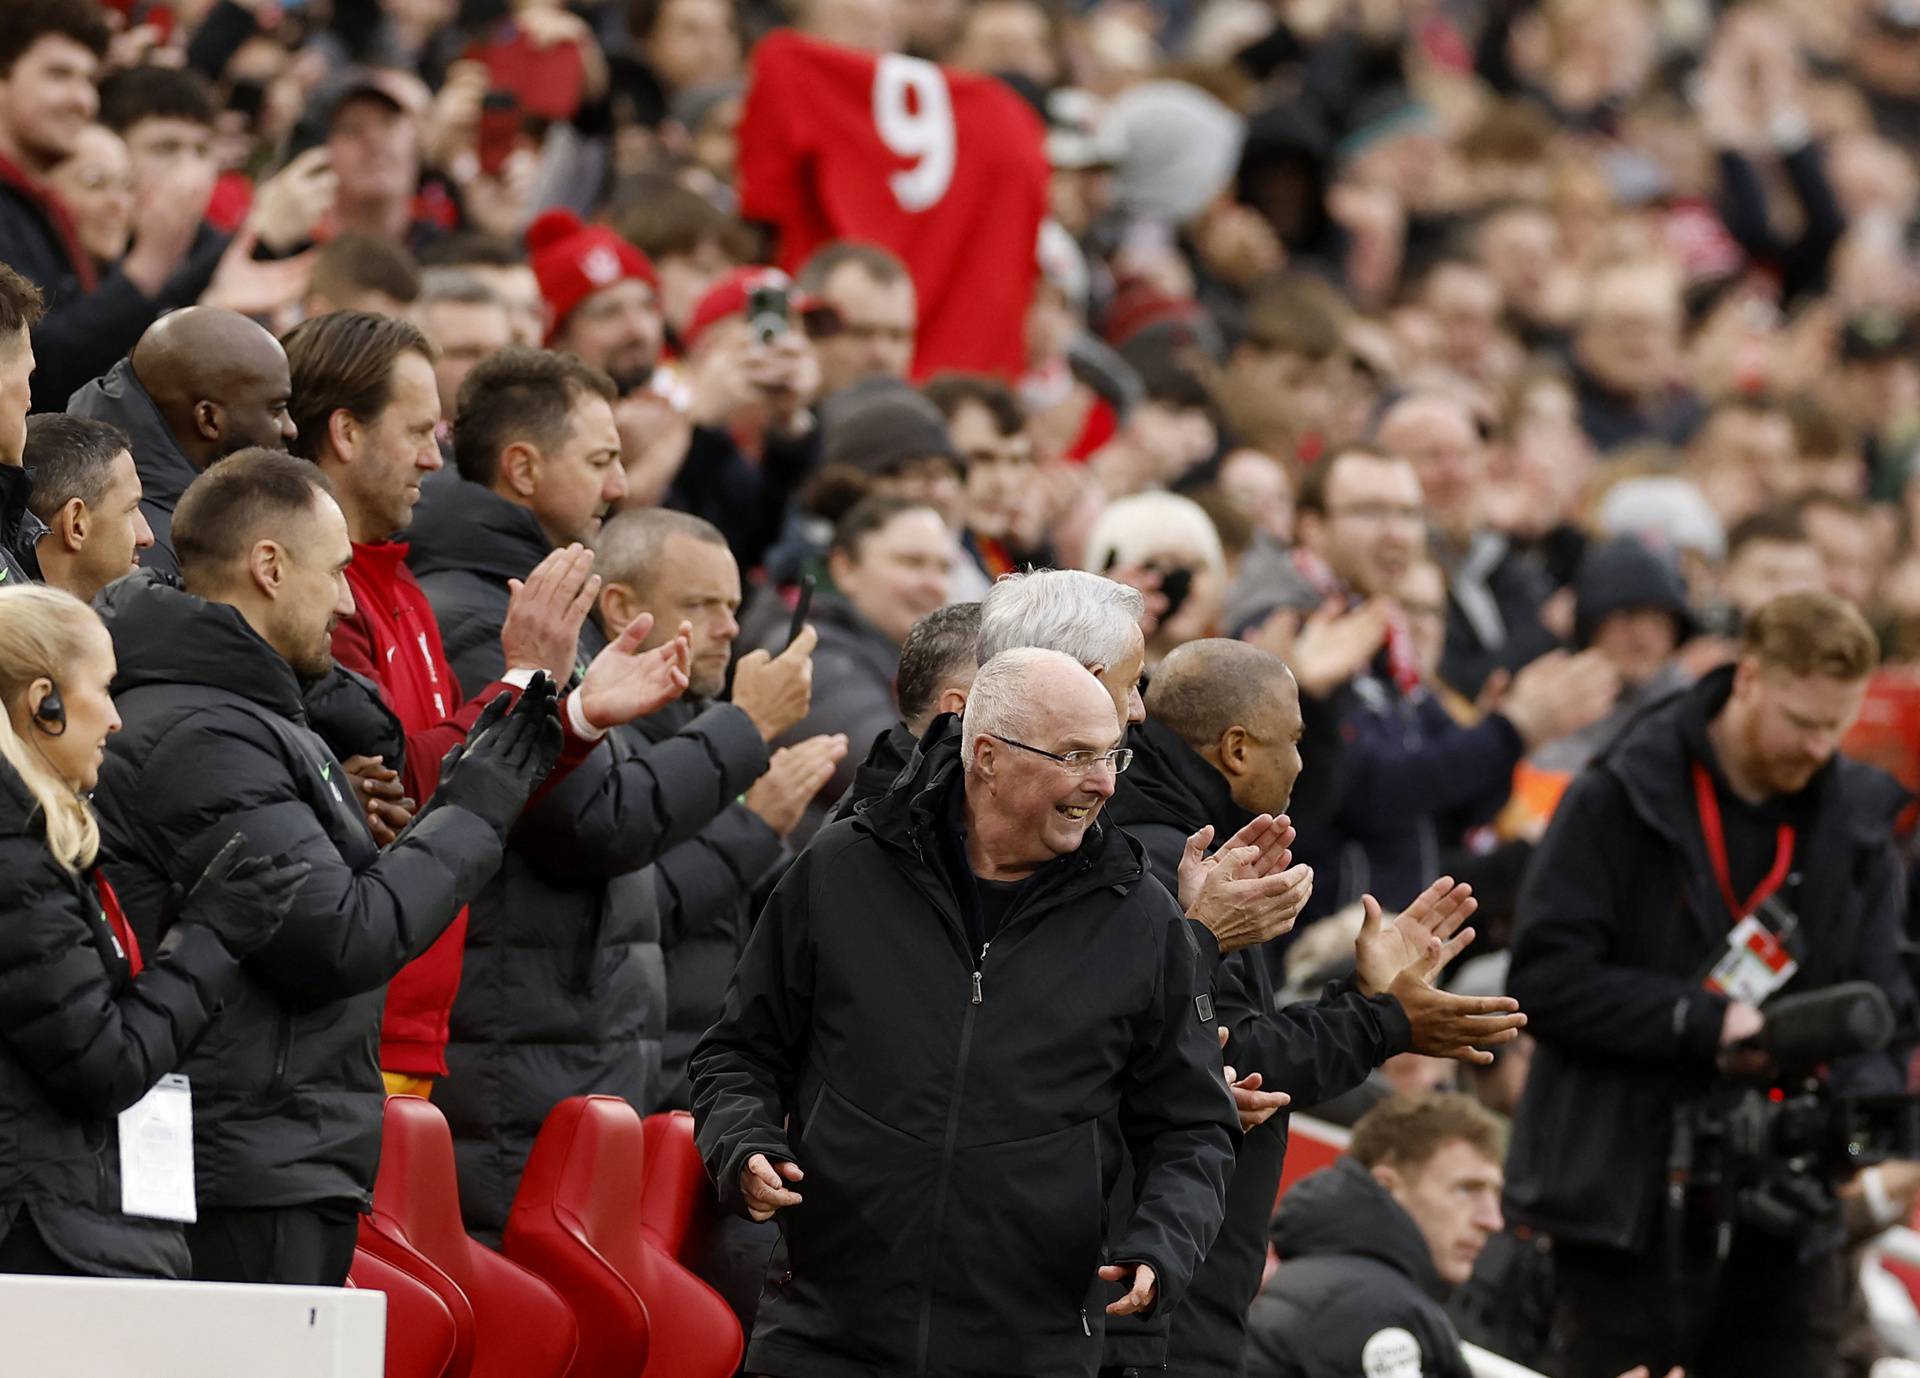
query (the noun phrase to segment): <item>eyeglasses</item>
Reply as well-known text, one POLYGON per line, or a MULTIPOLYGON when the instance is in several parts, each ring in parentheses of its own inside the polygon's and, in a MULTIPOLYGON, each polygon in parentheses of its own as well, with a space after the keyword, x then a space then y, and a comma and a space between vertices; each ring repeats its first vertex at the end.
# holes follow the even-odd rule
POLYGON ((1129 768, 1135 752, 1125 748, 1116 748, 1108 751, 1078 750, 1062 754, 1045 750, 996 734, 986 734, 1005 744, 1061 764, 1072 773, 1084 775, 1100 763, 1108 766, 1116 776, 1129 768))

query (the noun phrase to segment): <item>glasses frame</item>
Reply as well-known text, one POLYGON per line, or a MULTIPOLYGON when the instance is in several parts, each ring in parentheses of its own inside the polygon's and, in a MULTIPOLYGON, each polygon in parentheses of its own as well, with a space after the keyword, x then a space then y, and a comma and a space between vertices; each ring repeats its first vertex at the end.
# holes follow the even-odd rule
POLYGON ((996 733, 982 734, 1002 743, 1061 764, 1076 775, 1085 775, 1095 768, 1096 763, 1105 763, 1116 777, 1127 770, 1135 754, 1131 748, 1117 747, 1105 752, 1084 751, 1062 754, 1042 749, 996 733), (1082 757, 1082 761, 1076 761, 1074 757, 1082 757))

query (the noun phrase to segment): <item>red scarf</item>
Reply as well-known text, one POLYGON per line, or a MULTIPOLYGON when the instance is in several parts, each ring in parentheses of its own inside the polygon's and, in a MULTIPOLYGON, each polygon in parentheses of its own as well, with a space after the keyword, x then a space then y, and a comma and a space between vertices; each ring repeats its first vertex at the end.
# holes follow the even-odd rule
POLYGON ((137 940, 110 884, 103 870, 95 867, 91 877, 102 907, 101 917, 108 925, 129 967, 130 975, 137 977, 142 969, 143 962, 137 940))
MULTIPOLYGON (((1390 614, 1385 645, 1389 674, 1402 696, 1409 696, 1420 686, 1422 678, 1410 631, 1402 610, 1394 603, 1390 614)), ((1337 600, 1344 608, 1356 601, 1326 563, 1302 547, 1296 546, 1291 553, 1294 566, 1323 599, 1337 600)))
POLYGON ((11 187, 40 209, 47 218, 59 239, 77 279, 81 292, 90 292, 97 286, 98 276, 92 258, 80 244, 68 210, 53 192, 3 156, 0 156, 0 183, 11 187))

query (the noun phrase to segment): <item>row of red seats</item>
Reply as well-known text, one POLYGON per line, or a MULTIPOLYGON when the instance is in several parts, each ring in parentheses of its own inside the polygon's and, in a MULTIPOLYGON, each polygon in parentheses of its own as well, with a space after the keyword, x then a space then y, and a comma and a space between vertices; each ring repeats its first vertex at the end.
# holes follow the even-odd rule
POLYGON ((691 1117, 682 1112, 641 1118, 623 1099, 603 1096, 574 1097, 556 1106, 535 1142, 498 1253, 468 1237, 461 1220, 451 1136, 442 1114, 423 1098, 396 1095, 386 1102, 382 1158, 371 1215, 363 1217, 351 1284, 388 1294, 387 1375, 397 1378, 728 1378, 740 1363, 744 1339, 731 1309, 682 1262, 710 1224, 713 1197, 693 1140, 691 1117))

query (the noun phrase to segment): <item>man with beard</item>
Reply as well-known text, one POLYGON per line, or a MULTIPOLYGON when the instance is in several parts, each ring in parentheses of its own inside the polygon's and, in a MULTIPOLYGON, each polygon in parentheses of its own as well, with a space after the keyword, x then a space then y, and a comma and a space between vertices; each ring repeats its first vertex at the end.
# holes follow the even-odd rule
POLYGON ((193 306, 164 316, 145 331, 128 357, 72 395, 67 412, 112 423, 128 434, 143 493, 141 507, 155 540, 140 562, 169 576, 181 573, 171 534, 174 509, 195 477, 218 459, 248 447, 283 448, 298 434, 290 414, 291 382, 285 351, 272 334, 246 316, 219 307, 193 306))
POLYGON ((782 879, 753 933, 718 1022, 695 1051, 691 1068, 700 1148, 726 1202, 760 1220, 784 1213, 746 1364, 752 1372, 828 1376, 904 1371, 1094 1373, 1105 1317, 1175 1306, 1217 1227, 1235 1132, 1234 1107, 1219 1078, 1218 1048, 1178 903, 1143 869, 1138 845, 1097 818, 1130 758, 1109 692, 1069 655, 1018 648, 980 667, 959 733, 936 742, 892 791, 820 835, 782 879), (1123 1143, 1136 1163, 1139 1206, 1125 1235, 1103 1253, 1104 1198, 1115 1185, 1123 1143))
POLYGON ((617 396, 625 396, 645 386, 659 363, 665 335, 656 270, 644 254, 611 229, 583 224, 571 211, 554 208, 537 217, 526 233, 528 255, 548 311, 547 344, 573 353, 614 380, 617 396))
MULTIPOLYGON (((1896 1028, 1912 1028, 1914 994, 1901 962, 1904 869, 1890 830, 1905 796, 1892 779, 1836 753, 1878 658, 1874 634, 1856 609, 1825 592, 1779 595, 1747 621, 1737 661, 1641 714, 1567 792, 1533 858, 1519 900, 1509 988, 1533 1014, 1537 1049, 1514 1127, 1506 1191, 1507 1218, 1553 1238, 1560 1334, 1569 1378, 1609 1378, 1631 1364, 1679 1365, 1704 1378, 1829 1378, 1840 1371, 1837 1343, 1844 1320, 1845 1258, 1837 1204, 1817 1177, 1799 1177, 1768 1200, 1793 1206, 1736 1217, 1711 1182, 1719 1166, 1705 1146, 1688 1178, 1669 1174, 1678 1106, 1703 1094, 1724 1068, 1780 1076, 1751 1042, 1768 1026, 1767 997, 1870 980, 1890 997, 1896 1028), (1778 952, 1784 961, 1744 963, 1753 950, 1778 952)), ((1825 1079, 1840 1094, 1902 1091, 1905 1059, 1890 1051, 1835 1060, 1825 1079)))
POLYGON ((377 1166, 383 1095, 374 1055, 386 982, 439 935, 499 865, 506 834, 561 748, 550 680, 536 679, 510 713, 503 696, 480 717, 464 748, 443 770, 432 804, 392 847, 377 849, 340 764, 306 722, 300 684, 331 669, 331 629, 354 608, 343 570, 353 555, 345 519, 313 466, 277 451, 249 450, 211 467, 181 498, 176 533, 185 592, 151 577, 122 579, 105 593, 102 612, 117 654, 116 703, 125 727, 111 738, 97 796, 107 869, 142 947, 153 952, 180 914, 182 890, 237 831, 252 852, 308 863, 312 870, 278 936, 248 960, 222 1015, 182 1067, 193 1085, 197 1221, 187 1229, 198 1279, 336 1285, 344 1283, 377 1166))

